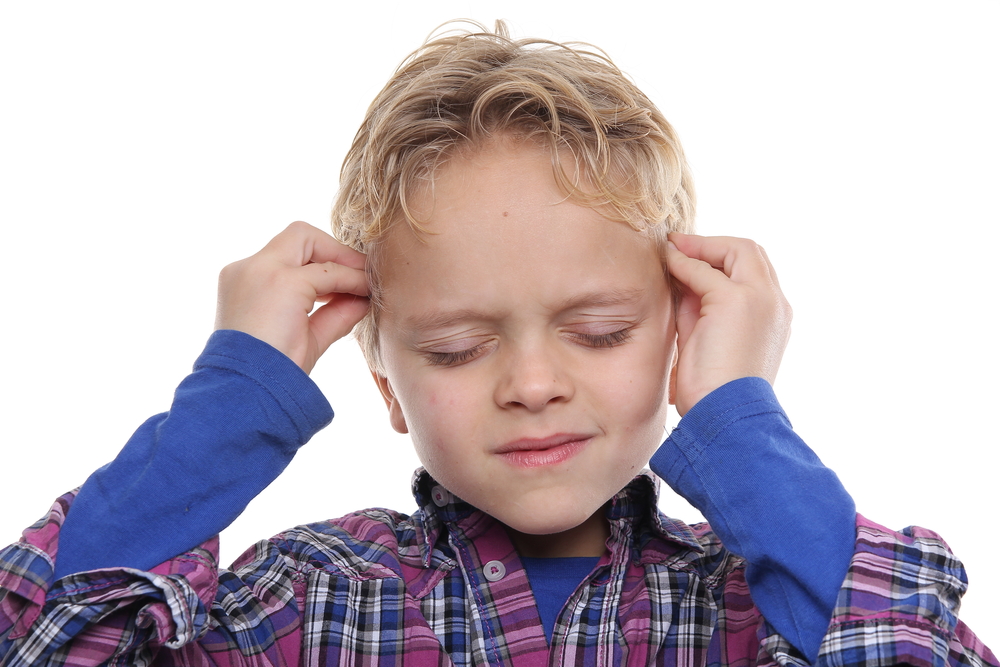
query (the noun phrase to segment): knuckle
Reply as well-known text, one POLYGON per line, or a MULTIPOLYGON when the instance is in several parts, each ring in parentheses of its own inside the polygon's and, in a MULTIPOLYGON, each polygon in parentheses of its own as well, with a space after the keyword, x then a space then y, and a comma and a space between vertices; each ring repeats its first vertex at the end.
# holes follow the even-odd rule
POLYGON ((220 284, 226 284, 231 282, 238 276, 241 271, 241 267, 244 260, 230 263, 222 268, 219 273, 219 280, 220 284))

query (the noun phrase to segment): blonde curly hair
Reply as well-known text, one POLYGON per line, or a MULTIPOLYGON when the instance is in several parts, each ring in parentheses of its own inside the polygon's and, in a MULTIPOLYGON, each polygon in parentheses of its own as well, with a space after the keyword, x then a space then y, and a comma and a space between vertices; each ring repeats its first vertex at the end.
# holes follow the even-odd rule
POLYGON ((514 135, 550 148, 554 177, 569 198, 582 205, 598 208, 605 217, 631 226, 663 247, 670 231, 693 232, 695 197, 690 174, 676 133, 656 106, 600 51, 587 44, 562 44, 540 39, 512 39, 504 22, 497 21, 494 32, 475 22, 466 22, 474 28, 437 31, 404 61, 372 103, 342 165, 339 191, 332 212, 333 234, 341 242, 367 254, 373 307, 353 331, 372 370, 384 376, 378 348, 378 324, 380 311, 379 248, 388 231, 404 219, 418 233, 426 231, 408 204, 416 192, 432 179, 436 168, 457 150, 474 149, 497 137, 514 135))

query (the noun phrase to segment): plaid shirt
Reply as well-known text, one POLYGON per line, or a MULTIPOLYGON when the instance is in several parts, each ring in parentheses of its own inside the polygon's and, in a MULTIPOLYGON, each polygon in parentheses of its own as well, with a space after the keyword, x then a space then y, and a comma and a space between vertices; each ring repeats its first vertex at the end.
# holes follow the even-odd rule
MULTIPOLYGON (((28 530, 21 542, 0 551, 0 664, 5 665, 583 665, 735 665, 806 664, 800 653, 770 628, 750 599, 742 559, 726 550, 706 525, 686 526, 657 512, 655 480, 641 475, 611 502, 609 551, 570 598, 558 618, 550 646, 545 639, 527 577, 501 524, 468 505, 434 492, 427 473, 414 477, 414 490, 421 508, 411 517, 380 509, 362 511, 334 521, 297 528, 256 545, 238 560, 232 571, 217 571, 215 539, 148 572, 125 569, 100 570, 51 581, 59 530, 74 494, 59 498, 47 517, 28 530)), ((954 615, 966 582, 963 568, 936 533, 914 528, 897 534, 858 517, 857 547, 817 662, 839 665, 998 665, 995 657, 954 615)))

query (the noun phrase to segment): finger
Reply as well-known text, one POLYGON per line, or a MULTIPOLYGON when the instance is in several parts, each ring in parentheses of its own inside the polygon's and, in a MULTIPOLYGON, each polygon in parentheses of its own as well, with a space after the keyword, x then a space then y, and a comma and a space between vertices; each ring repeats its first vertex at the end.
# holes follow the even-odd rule
POLYGON ((740 282, 752 281, 770 277, 769 265, 759 246, 749 239, 722 236, 710 237, 672 233, 668 238, 688 257, 701 260, 719 269, 728 276, 740 282))
POLYGON ((268 243, 263 252, 272 253, 284 263, 301 266, 313 262, 320 263, 333 262, 357 269, 364 269, 366 260, 365 255, 340 243, 327 233, 302 221, 297 221, 292 223, 268 243))
POLYGON ((309 261, 318 263, 333 262, 355 269, 363 270, 366 266, 367 256, 337 241, 331 236, 318 230, 318 235, 314 237, 310 253, 308 257, 309 261))
POLYGON ((777 275, 766 251, 762 246, 758 246, 759 251, 767 266, 772 283, 777 287, 780 287, 777 275))
POLYGON ((724 289, 731 283, 730 279, 719 269, 715 268, 702 259, 690 258, 671 243, 667 243, 667 267, 672 277, 693 293, 699 299, 713 290, 724 289))
POLYGON ((335 341, 347 335, 368 311, 369 302, 367 298, 350 294, 336 294, 324 305, 310 315, 310 328, 316 340, 320 355, 335 341))
POLYGON ((695 327, 700 316, 701 302, 700 298, 689 290, 685 289, 679 299, 675 313, 675 321, 677 337, 678 351, 683 350, 695 327))
POLYGON ((364 270, 353 268, 331 261, 322 263, 311 263, 298 269, 313 288, 317 296, 322 296, 334 294, 350 294, 360 296, 368 296, 369 292, 368 278, 364 270))

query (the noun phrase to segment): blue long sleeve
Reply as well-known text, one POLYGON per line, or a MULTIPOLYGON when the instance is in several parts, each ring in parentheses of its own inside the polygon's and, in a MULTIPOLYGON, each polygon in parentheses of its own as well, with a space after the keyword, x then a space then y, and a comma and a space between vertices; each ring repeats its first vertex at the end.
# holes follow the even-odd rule
POLYGON ((761 378, 742 378, 721 387, 702 399, 687 413, 650 461, 653 471, 702 512, 724 544, 747 560, 747 579, 752 598, 768 622, 811 661, 815 660, 854 551, 856 514, 853 501, 836 477, 793 431, 769 384, 761 378))
POLYGON ((55 577, 105 567, 148 569, 211 538, 236 519, 250 501, 283 471, 299 447, 332 420, 333 410, 313 381, 280 351, 250 336, 234 330, 214 332, 190 375, 178 386, 169 412, 154 416, 141 425, 114 461, 93 473, 82 487, 62 527, 55 577))

